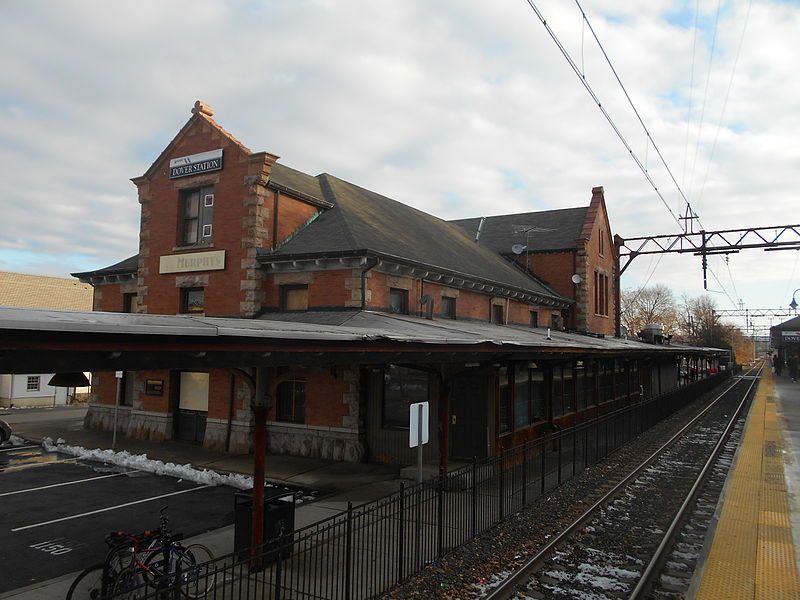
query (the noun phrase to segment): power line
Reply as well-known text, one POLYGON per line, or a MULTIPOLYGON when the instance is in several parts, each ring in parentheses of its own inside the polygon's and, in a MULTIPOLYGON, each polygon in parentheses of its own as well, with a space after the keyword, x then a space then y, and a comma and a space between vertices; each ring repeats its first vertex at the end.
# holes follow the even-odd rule
POLYGON ((685 143, 682 176, 682 185, 685 184, 685 180, 686 162, 688 157, 689 137, 691 121, 693 93, 694 72, 696 56, 696 47, 698 27, 699 9, 699 0, 696 0, 695 7, 694 31, 692 53, 692 59, 690 73, 689 98, 689 104, 687 117, 685 143))
POLYGON ((533 0, 527 0, 528 4, 535 13, 574 72, 579 79, 627 150, 657 194, 666 208, 679 226, 680 221, 665 199, 647 170, 634 152, 624 136, 602 104, 590 84, 588 83, 575 62, 547 22, 533 0))
POLYGON ((724 100, 720 117, 710 152, 704 177, 698 197, 698 202, 701 201, 709 174, 720 131, 721 130, 732 85, 736 71, 748 23, 752 5, 752 0, 749 0, 743 27, 740 38, 727 89, 724 100))
POLYGON ((647 136, 647 140, 652 144, 658 156, 681 196, 691 211, 691 205, 685 195, 663 156, 658 146, 649 131, 622 81, 597 35, 594 29, 581 5, 579 0, 574 0, 581 13, 583 19, 589 29, 626 98, 647 136))
POLYGON ((721 5, 721 0, 718 0, 710 53, 708 69, 703 98, 701 105, 701 111, 696 145, 689 182, 690 196, 692 191, 695 168, 701 137, 707 96, 714 56, 718 23, 721 5))

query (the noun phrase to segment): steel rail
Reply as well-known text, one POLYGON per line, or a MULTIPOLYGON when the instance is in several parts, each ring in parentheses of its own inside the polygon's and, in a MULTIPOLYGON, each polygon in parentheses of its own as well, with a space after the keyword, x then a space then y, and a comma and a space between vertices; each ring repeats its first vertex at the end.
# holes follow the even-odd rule
POLYGON ((704 466, 671 523, 655 553, 640 577, 636 586, 629 597, 629 600, 636 600, 641 597, 644 592, 649 589, 661 566, 667 550, 671 547, 675 536, 690 506, 692 506, 701 487, 705 483, 706 476, 716 463, 720 453, 728 439, 751 393, 763 370, 763 364, 748 388, 729 422, 716 444, 704 466))
MULTIPOLYGON (((570 536, 592 518, 595 512, 618 494, 626 486, 663 454, 666 450, 672 446, 729 392, 740 383, 741 379, 732 384, 720 394, 706 407, 648 457, 628 475, 606 493, 566 528, 557 535, 485 597, 485 600, 506 600, 511 597, 517 585, 529 577, 539 564, 570 536)), ((751 368, 748 373, 755 369, 751 368)))

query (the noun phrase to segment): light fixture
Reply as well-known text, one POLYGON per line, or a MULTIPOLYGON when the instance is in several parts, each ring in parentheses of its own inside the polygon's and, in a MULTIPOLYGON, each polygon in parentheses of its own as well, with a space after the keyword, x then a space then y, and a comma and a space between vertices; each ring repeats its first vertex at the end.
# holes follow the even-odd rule
POLYGON ((800 287, 793 292, 791 301, 789 304, 790 308, 792 308, 795 313, 798 305, 798 304, 795 299, 795 296, 798 291, 800 291, 800 287))

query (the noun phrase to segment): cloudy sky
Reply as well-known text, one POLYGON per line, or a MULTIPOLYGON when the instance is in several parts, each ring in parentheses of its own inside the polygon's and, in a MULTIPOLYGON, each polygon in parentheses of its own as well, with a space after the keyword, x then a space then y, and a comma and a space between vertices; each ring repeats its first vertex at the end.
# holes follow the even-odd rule
MULTIPOLYGON (((587 205, 593 186, 604 185, 613 231, 625 237, 675 233, 679 227, 670 213, 683 214, 685 202, 656 153, 656 146, 707 230, 797 223, 800 182, 800 52, 800 3, 769 0, 583 0, 581 6, 651 134, 655 147, 647 138, 573 0, 537 0, 535 4, 663 194, 662 202, 525 0, 423 0, 148 1, 59 1, 7 0, 0 23, 0 165, 1 173, 0 269, 56 275, 105 266, 137 252, 139 204, 130 178, 142 174, 189 116, 189 109, 198 97, 215 107, 217 120, 253 150, 277 153, 284 164, 315 174, 326 171, 446 219, 587 205)), ((765 253, 759 250, 711 259, 710 292, 721 308, 785 306, 800 283, 799 251, 765 253)), ((638 257, 623 276, 623 288, 658 282, 670 285, 677 294, 702 294, 701 263, 692 256, 638 257)))

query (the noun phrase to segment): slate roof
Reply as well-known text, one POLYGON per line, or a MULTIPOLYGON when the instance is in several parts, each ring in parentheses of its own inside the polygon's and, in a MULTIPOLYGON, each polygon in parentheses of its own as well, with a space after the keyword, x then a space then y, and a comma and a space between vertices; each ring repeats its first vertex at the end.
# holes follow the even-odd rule
POLYGON ((774 326, 770 327, 771 330, 779 331, 790 330, 800 330, 800 316, 790 319, 774 326))
POLYGON ((93 303, 93 291, 91 286, 73 279, 0 271, 0 306, 6 307, 50 309, 72 311, 91 311, 93 303))
POLYGON ((115 264, 99 269, 91 271, 71 273, 72 276, 82 280, 92 277, 100 277, 110 275, 116 275, 136 273, 138 269, 138 253, 115 264))
MULTIPOLYGON (((479 244, 501 254, 512 254, 511 247, 515 244, 526 244, 526 234, 519 230, 523 227, 535 227, 551 231, 532 231, 528 236, 527 242, 531 252, 540 251, 567 250, 576 248, 576 241, 581 235, 588 207, 571 208, 486 217, 479 238, 479 244)), ((470 237, 474 240, 481 217, 449 221, 465 230, 470 237)))
POLYGON ((494 250, 478 244, 461 228, 434 216, 327 174, 317 176, 326 198, 334 202, 334 207, 321 213, 317 218, 273 252, 263 250, 258 253, 262 260, 334 253, 370 251, 382 255, 407 260, 415 264, 475 278, 561 300, 568 300, 502 257, 494 250))
POLYGON ((477 321, 428 320, 423 318, 361 310, 341 325, 281 321, 268 319, 228 318, 184 315, 160 315, 100 312, 67 312, 6 308, 0 308, 0 331, 28 331, 76 333, 82 336, 112 333, 116 336, 132 335, 192 337, 192 345, 219 338, 262 340, 265 344, 272 340, 351 342, 385 341, 393 343, 393 350, 402 351, 404 343, 416 343, 436 345, 470 345, 493 344, 503 351, 536 351, 577 352, 608 351, 618 353, 674 354, 690 352, 713 353, 728 353, 727 349, 657 345, 619 338, 600 338, 565 332, 551 331, 549 340, 546 329, 494 324, 477 321))
POLYGON ((272 166, 269 184, 290 193, 295 192, 302 198, 303 196, 321 202, 330 202, 326 198, 320 186, 320 182, 318 178, 278 163, 272 166))

